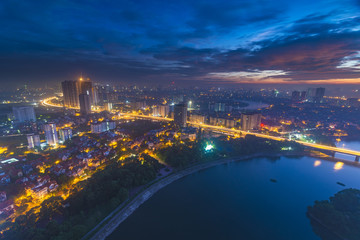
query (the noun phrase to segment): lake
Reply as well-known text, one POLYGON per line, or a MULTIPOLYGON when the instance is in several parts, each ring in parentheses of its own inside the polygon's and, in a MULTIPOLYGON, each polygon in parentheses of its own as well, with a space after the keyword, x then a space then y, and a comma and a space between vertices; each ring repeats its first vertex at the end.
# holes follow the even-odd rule
POLYGON ((230 239, 261 240, 265 239, 286 240, 311 240, 320 238, 313 233, 309 220, 306 216, 307 206, 313 205, 315 200, 325 200, 340 190, 351 187, 360 189, 360 168, 345 165, 341 167, 335 167, 335 163, 308 157, 296 158, 281 157, 278 161, 261 158, 221 165, 190 175, 171 184, 161 190, 141 206, 116 229, 107 239, 111 240, 120 239, 189 239, 230 239), (340 186, 337 182, 345 183, 346 187, 340 186), (276 182, 269 180, 274 178, 276 182))

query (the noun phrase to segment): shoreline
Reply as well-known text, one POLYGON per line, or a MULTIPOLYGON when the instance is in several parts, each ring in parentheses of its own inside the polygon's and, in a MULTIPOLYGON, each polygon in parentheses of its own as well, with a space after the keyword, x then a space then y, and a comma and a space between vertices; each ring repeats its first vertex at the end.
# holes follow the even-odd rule
POLYGON ((255 158, 291 157, 304 157, 304 156, 321 159, 327 161, 335 162, 340 161, 347 165, 351 165, 356 167, 360 167, 360 163, 341 159, 338 159, 330 157, 318 156, 315 154, 304 152, 302 154, 296 153, 263 154, 263 153, 254 154, 240 157, 236 157, 221 159, 204 163, 193 165, 181 170, 176 171, 144 187, 136 196, 131 199, 129 199, 120 205, 111 213, 81 239, 82 240, 90 239, 91 240, 104 240, 115 231, 118 226, 124 221, 139 207, 157 192, 168 185, 182 178, 194 173, 216 166, 233 162, 249 160, 255 158), (109 218, 111 219, 103 225, 109 218), (95 234, 91 234, 95 231, 95 234))
POLYGON ((139 207, 157 192, 168 185, 184 177, 189 175, 218 165, 247 160, 264 157, 264 158, 279 157, 305 156, 306 155, 292 154, 288 154, 254 154, 241 157, 235 157, 217 160, 213 161, 190 166, 188 168, 180 170, 162 178, 148 186, 132 199, 130 199, 119 206, 121 208, 118 210, 116 209, 111 213, 102 221, 83 237, 82 240, 88 239, 93 240, 104 240, 124 221, 139 207), (103 226, 100 226, 109 218, 110 216, 110 220, 103 226), (96 233, 90 236, 87 236, 93 232, 94 230, 96 233))

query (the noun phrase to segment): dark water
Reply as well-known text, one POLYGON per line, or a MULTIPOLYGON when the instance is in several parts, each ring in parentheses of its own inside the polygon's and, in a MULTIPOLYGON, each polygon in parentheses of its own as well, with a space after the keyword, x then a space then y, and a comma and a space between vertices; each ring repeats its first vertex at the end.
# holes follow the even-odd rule
POLYGON ((360 188, 360 168, 345 165, 340 169, 334 170, 335 163, 307 157, 296 159, 283 157, 279 160, 274 161, 263 158, 217 166, 191 175, 173 183, 161 190, 139 208, 125 221, 118 228, 108 239, 112 240, 119 239, 217 239, 234 239, 257 240, 269 239, 280 240, 306 240, 321 239, 313 233, 309 220, 306 216, 307 206, 313 205, 314 201, 327 199, 338 191, 349 187, 360 188), (347 187, 340 186, 336 182, 343 182, 347 187), (269 179, 277 179, 275 183, 269 179))

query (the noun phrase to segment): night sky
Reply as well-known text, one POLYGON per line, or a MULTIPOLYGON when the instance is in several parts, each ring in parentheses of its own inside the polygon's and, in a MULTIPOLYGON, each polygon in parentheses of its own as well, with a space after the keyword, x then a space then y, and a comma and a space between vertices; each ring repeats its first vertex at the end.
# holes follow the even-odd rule
POLYGON ((82 73, 99 82, 121 82, 131 84, 165 85, 173 81, 181 85, 194 84, 275 83, 315 83, 319 84, 340 83, 360 83, 360 1, 351 0, 327 1, 313 0, 259 1, 251 0, 239 1, 221 0, 160 1, 60 0, 1 0, 0 5, 0 80, 2 84, 25 83, 43 84, 76 78, 82 73))

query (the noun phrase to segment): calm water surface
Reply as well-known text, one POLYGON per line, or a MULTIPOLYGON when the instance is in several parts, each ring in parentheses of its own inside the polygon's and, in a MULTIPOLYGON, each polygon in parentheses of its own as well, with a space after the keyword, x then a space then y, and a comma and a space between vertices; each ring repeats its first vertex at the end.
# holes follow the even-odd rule
POLYGON ((140 207, 125 221, 118 228, 108 239, 112 240, 119 239, 189 239, 234 239, 257 240, 269 239, 280 240, 310 240, 321 239, 313 233, 310 222, 306 216, 307 206, 313 205, 314 201, 327 199, 337 192, 345 188, 351 187, 360 189, 360 168, 345 165, 339 170, 334 169, 335 163, 307 157, 297 159, 283 157, 279 160, 271 160, 263 158, 217 166, 188 176, 165 187, 140 207), (347 187, 340 186, 336 182, 343 182, 347 187), (277 179, 276 183, 271 182, 270 179, 277 179))

